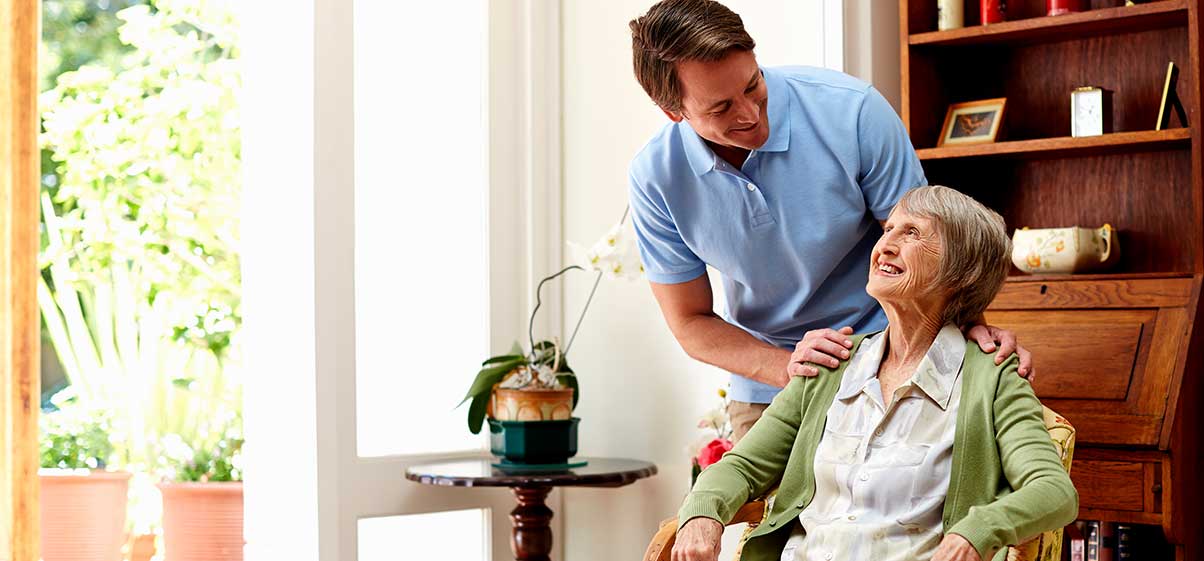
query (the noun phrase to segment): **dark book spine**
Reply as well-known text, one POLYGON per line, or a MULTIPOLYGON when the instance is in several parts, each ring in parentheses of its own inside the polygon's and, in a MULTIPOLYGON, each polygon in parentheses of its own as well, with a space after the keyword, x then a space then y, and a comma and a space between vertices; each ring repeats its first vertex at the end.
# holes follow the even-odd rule
POLYGON ((1115 529, 1116 545, 1115 561, 1132 561, 1136 545, 1135 541, 1136 537, 1134 527, 1128 524, 1117 524, 1115 529))
POLYGON ((1115 531, 1116 524, 1110 522, 1099 522, 1099 561, 1114 561, 1116 548, 1115 531))

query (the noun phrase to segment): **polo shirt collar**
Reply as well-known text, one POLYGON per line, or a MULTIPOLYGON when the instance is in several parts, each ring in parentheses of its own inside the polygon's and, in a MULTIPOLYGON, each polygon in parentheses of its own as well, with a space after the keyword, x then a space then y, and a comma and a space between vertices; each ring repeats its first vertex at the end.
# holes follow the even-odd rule
MULTIPOLYGON (((788 149, 790 136, 790 97, 784 77, 772 69, 761 67, 766 84, 768 100, 767 112, 770 128, 770 134, 766 142, 757 152, 781 152, 788 149)), ((682 135, 686 155, 690 165, 695 174, 701 176, 713 170, 717 164, 718 157, 702 138, 697 134, 687 121, 676 123, 682 135)))
POLYGON ((762 67, 763 75, 766 82, 768 100, 767 115, 770 126, 770 134, 765 144, 756 151, 763 152, 781 152, 788 149, 790 137, 790 109, 791 101, 789 93, 789 89, 783 76, 775 70, 762 67))
MULTIPOLYGON (((954 385, 961 368, 965 353, 965 338, 956 326, 946 325, 938 334, 915 373, 909 381, 944 410, 948 408, 954 385)), ((842 400, 850 399, 858 395, 877 374, 885 350, 886 332, 876 334, 863 344, 846 369, 846 376, 836 397, 842 400)))

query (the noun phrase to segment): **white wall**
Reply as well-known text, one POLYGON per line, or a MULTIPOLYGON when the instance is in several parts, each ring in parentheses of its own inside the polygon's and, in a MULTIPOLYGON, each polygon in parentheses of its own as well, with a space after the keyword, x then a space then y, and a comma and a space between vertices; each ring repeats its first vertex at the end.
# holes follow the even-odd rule
MULTIPOLYGON (((684 449, 695 436, 697 418, 716 403, 716 390, 726 384, 727 374, 687 358, 670 333, 645 282, 603 281, 572 351, 571 362, 581 378, 582 398, 576 414, 583 419, 579 441, 582 455, 630 457, 656 462, 660 475, 621 489, 568 489, 564 494, 564 505, 557 513, 565 530, 557 536, 567 561, 638 559, 661 520, 674 515, 688 488, 690 463, 684 449)), ((605 2, 564 2, 562 7, 563 217, 565 240, 590 244, 620 217, 627 203, 627 169, 631 158, 667 120, 645 95, 632 75, 628 21, 648 10, 651 0, 613 0, 605 2)), ((758 43, 757 54, 763 65, 802 64, 840 68, 843 59, 839 0, 729 0, 725 3, 743 17, 747 29, 758 43)), ((592 278, 580 273, 566 282, 563 325, 570 329, 586 298, 592 278)))

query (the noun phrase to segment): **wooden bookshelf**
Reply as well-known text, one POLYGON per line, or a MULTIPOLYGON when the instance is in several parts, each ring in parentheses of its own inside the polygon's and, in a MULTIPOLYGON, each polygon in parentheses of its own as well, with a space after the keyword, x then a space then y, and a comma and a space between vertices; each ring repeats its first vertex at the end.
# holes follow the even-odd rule
POLYGON ((1174 279, 1191 278, 1191 273, 1111 273, 1089 274, 1036 274, 1014 273, 1006 278, 1006 282, 1012 283, 1035 282, 1094 281, 1133 280, 1166 279, 1174 279))
POLYGON ((1162 0, 1125 7, 1122 0, 1089 0, 1089 12, 1045 17, 1045 0, 1008 0, 1009 22, 978 26, 978 0, 965 1, 966 28, 936 31, 936 0, 900 0, 901 112, 929 182, 959 189, 1001 213, 1009 227, 1098 227, 1107 222, 1116 228, 1121 260, 1114 270, 1088 275, 1023 275, 1015 270, 986 314, 988 323, 1013 330, 1033 356, 1038 375, 1033 387, 1043 403, 1066 417, 1078 430, 1072 477, 1080 491, 1080 517, 1097 520, 1157 525, 1174 549, 1173 554, 1142 557, 1154 561, 1204 561, 1204 489, 1196 472, 1204 459, 1204 327, 1200 296, 1204 280, 1204 163, 1201 66, 1203 0, 1162 0), (935 147, 950 103, 1007 97, 1001 140, 990 144, 935 147), (1080 86, 1098 86, 1112 91, 1112 134, 1070 138, 1070 92, 1080 86), (1154 131, 1167 61, 1181 67, 1177 91, 1189 116, 1188 127, 1174 119, 1169 130, 1154 131))
POLYGON ((951 146, 916 150, 920 160, 938 160, 942 159, 1007 156, 1028 157, 1066 157, 1120 153, 1190 145, 1192 132, 1187 127, 1160 131, 1144 131, 1116 133, 1087 137, 1061 137, 958 146, 951 146))
POLYGON ((1038 17, 984 26, 971 26, 953 30, 924 32, 911 35, 908 41, 911 46, 957 46, 990 43, 998 44, 1053 41, 1114 33, 1126 33, 1163 28, 1186 24, 1188 13, 1187 0, 1162 0, 1146 4, 1099 9, 1074 14, 1038 17))

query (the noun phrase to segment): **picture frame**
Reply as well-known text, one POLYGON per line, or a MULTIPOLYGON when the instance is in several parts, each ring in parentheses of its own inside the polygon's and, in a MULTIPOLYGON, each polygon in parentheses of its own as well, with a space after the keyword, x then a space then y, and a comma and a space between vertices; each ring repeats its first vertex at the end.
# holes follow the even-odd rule
POLYGON ((1178 116, 1181 126, 1185 128, 1189 126, 1186 112, 1178 95, 1176 89, 1179 71, 1174 62, 1169 62, 1159 105, 1159 110, 1155 130, 1159 131, 1169 129, 1172 110, 1178 116))
POLYGON ((936 147, 996 142, 1005 115, 1006 98, 995 98, 951 104, 948 108, 936 147))

